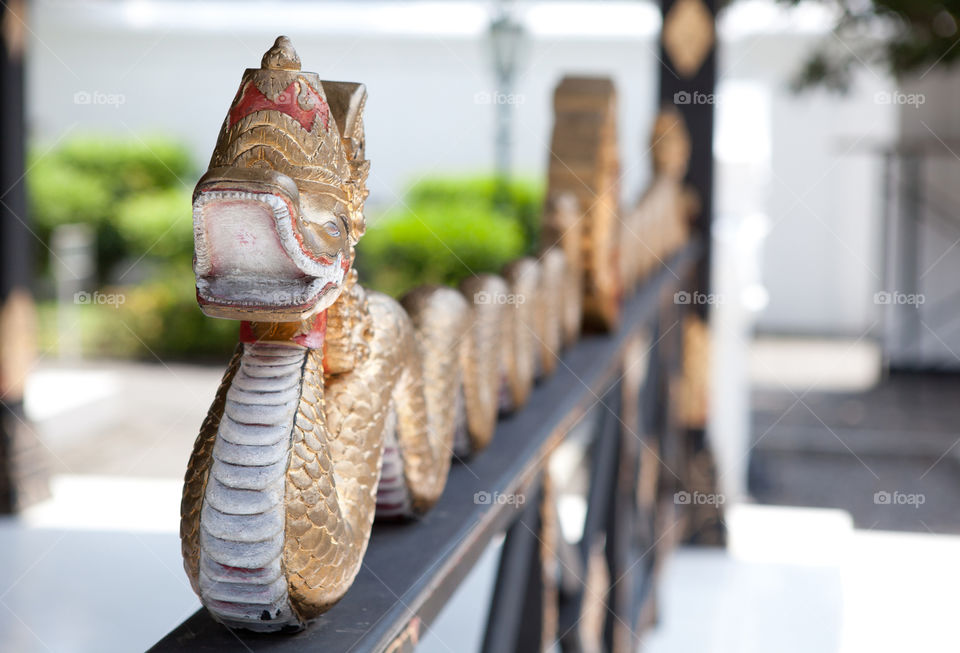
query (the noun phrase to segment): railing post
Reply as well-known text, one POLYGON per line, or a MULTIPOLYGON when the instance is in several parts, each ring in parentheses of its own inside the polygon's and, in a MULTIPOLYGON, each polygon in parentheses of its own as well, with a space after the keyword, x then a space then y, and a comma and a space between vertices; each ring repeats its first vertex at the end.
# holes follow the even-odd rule
POLYGON ((482 648, 482 653, 518 653, 543 649, 543 615, 545 607, 543 577, 543 561, 541 541, 542 524, 541 513, 542 491, 539 481, 535 491, 528 493, 522 515, 508 530, 503 547, 482 648))
MULTIPOLYGON (((660 101, 662 105, 674 106, 682 116, 690 135, 691 153, 686 181, 696 189, 700 205, 699 214, 692 224, 691 235, 700 241, 703 248, 694 275, 692 290, 708 293, 710 289, 710 232, 713 213, 713 157, 714 107, 716 103, 716 24, 717 0, 661 0, 663 23, 660 47, 660 101)), ((701 304, 694 308, 702 318, 706 315, 707 305, 701 304)))
MULTIPOLYGON (((661 0, 663 23, 661 34, 660 99, 662 104, 673 106, 681 115, 689 131, 691 148, 686 182, 696 191, 699 207, 690 229, 691 237, 701 245, 700 255, 686 287, 692 294, 701 293, 706 297, 711 291, 711 231, 713 216, 713 156, 714 108, 717 104, 716 19, 718 0, 661 0)), ((704 478, 710 478, 710 485, 701 488, 717 495, 715 467, 706 437, 706 425, 703 417, 691 418, 686 414, 682 420, 675 418, 674 429, 676 441, 672 444, 681 448, 683 488, 694 492, 704 478)), ((707 514, 696 506, 687 511, 694 518, 686 533, 686 539, 704 543, 719 544, 725 542, 725 533, 719 518, 719 511, 712 510, 707 514)), ((709 302, 695 302, 676 314, 683 341, 689 331, 704 330, 710 306, 709 302)), ((670 380, 671 385, 697 377, 706 378, 707 359, 697 358, 670 380)))

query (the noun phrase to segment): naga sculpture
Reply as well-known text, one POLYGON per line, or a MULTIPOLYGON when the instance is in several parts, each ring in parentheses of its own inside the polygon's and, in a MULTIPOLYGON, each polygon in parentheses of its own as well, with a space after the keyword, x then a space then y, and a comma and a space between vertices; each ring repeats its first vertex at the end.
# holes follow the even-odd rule
POLYGON ((694 190, 685 183, 691 148, 690 137, 681 115, 674 109, 664 109, 656 117, 650 139, 650 149, 653 161, 653 179, 633 209, 625 215, 620 236, 623 249, 632 251, 635 255, 621 257, 621 276, 625 289, 629 291, 639 282, 685 244, 689 238, 691 220, 699 211, 699 201, 694 190))
POLYGON ((555 90, 554 101, 555 122, 551 140, 548 174, 548 197, 555 198, 567 193, 576 199, 580 216, 576 219, 581 233, 576 260, 582 261, 582 317, 586 326, 603 331, 611 330, 618 325, 622 290, 619 260, 622 256, 633 257, 635 253, 620 246, 619 194, 620 165, 617 145, 616 92, 612 80, 604 77, 568 77, 563 78, 555 90))
MULTIPOLYGON (((507 266, 503 277, 479 274, 464 281, 458 289, 422 286, 398 301, 359 286, 353 266, 355 245, 365 230, 363 210, 369 165, 364 156, 364 85, 320 80, 318 74, 301 71, 299 58, 286 37, 279 37, 256 69, 247 69, 222 127, 208 169, 195 188, 193 205, 197 299, 205 315, 241 321, 240 341, 196 441, 186 474, 181 507, 181 537, 185 568, 193 589, 214 618, 229 626, 264 631, 298 629, 342 598, 358 572, 376 516, 398 518, 429 510, 443 491, 452 455, 480 451, 492 438, 499 409, 517 409, 526 401, 536 376, 552 371, 558 350, 577 336, 580 314, 581 249, 577 229, 568 229, 536 259, 522 259, 507 266)), ((559 202, 548 214, 547 226, 579 221, 569 203, 559 202)))

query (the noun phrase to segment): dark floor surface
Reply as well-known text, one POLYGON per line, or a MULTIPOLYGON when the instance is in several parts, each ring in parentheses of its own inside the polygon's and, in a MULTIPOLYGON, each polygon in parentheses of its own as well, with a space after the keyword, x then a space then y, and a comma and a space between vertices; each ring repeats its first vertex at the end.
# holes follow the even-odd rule
POLYGON ((960 534, 960 375, 901 373, 890 375, 874 388, 860 393, 811 392, 805 395, 784 390, 755 390, 753 394, 753 447, 750 468, 750 491, 756 501, 769 504, 839 508, 850 511, 858 528, 960 534))

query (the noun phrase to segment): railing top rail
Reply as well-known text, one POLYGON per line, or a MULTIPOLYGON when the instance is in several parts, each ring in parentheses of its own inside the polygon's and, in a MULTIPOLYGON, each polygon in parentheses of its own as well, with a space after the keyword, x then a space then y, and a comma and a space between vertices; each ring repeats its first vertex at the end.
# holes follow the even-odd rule
POLYGON ((288 637, 231 631, 212 620, 208 612, 200 609, 150 649, 157 653, 172 651, 210 652, 227 650, 286 651, 322 650, 328 653, 384 651, 406 633, 425 631, 491 541, 521 514, 514 503, 477 503, 475 493, 523 494, 534 482, 548 454, 590 410, 619 376, 622 349, 631 333, 656 321, 659 305, 667 291, 672 293, 696 260, 696 244, 684 248, 625 304, 621 329, 610 335, 587 335, 567 351, 555 374, 538 384, 525 408, 501 420, 491 445, 474 458, 453 467, 444 494, 435 507, 415 524, 376 524, 362 568, 348 594, 308 629, 288 637))

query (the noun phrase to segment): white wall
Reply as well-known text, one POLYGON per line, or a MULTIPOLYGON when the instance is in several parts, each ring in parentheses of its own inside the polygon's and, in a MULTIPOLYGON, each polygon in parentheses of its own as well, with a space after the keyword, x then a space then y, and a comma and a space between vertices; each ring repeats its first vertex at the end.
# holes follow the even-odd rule
MULTIPOLYGON (((750 166, 742 161, 730 162, 718 147, 718 212, 737 215, 760 211, 766 215, 769 232, 762 253, 762 281, 768 291, 769 303, 758 316, 757 328, 764 332, 859 335, 879 332, 879 312, 872 296, 881 286, 881 172, 878 145, 895 141, 897 113, 895 106, 877 103, 876 94, 896 89, 890 80, 876 71, 858 70, 850 94, 843 96, 819 90, 796 95, 787 82, 813 47, 829 39, 830 15, 811 6, 792 13, 772 9, 768 2, 749 1, 733 5, 720 22, 725 39, 721 55, 720 93, 727 85, 754 86, 768 106, 767 130, 755 120, 738 134, 724 136, 728 143, 739 138, 746 149, 769 152, 769 158, 750 166), (749 141, 769 138, 766 149, 749 141), (729 187, 750 189, 739 195, 729 187)), ((720 115, 752 109, 726 106, 720 115)), ((718 122, 718 140, 732 122, 718 122)))

